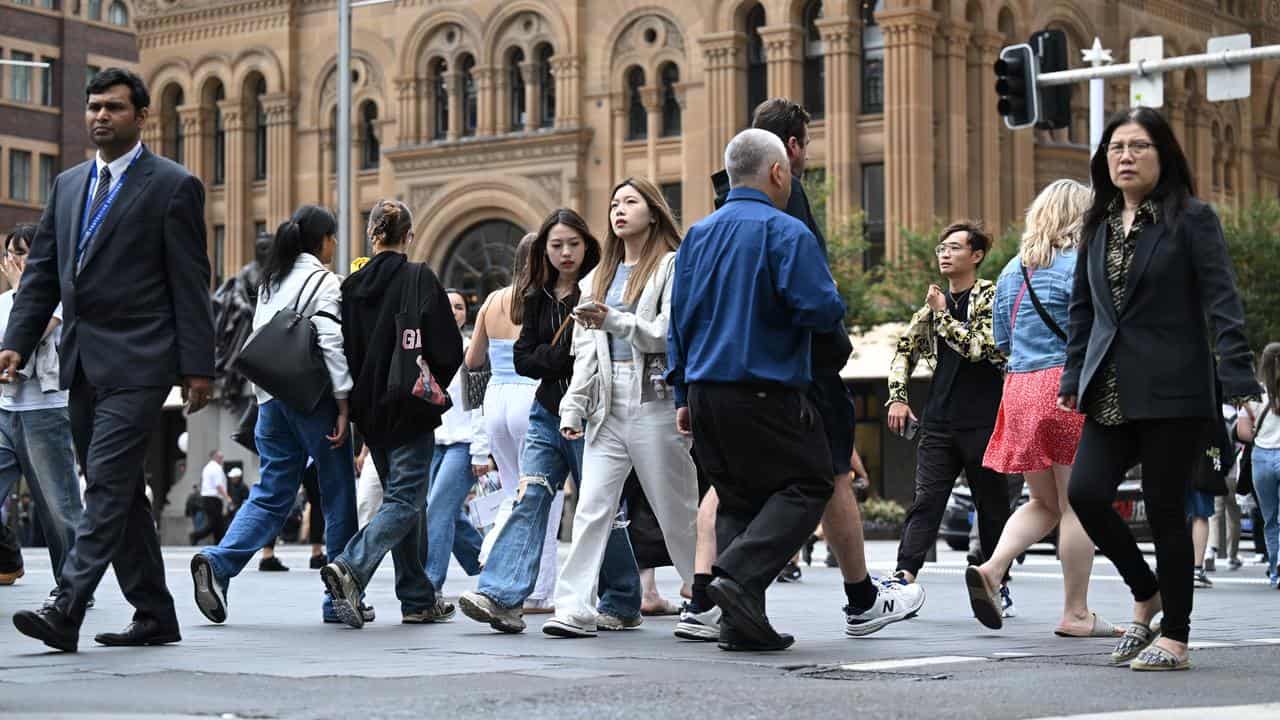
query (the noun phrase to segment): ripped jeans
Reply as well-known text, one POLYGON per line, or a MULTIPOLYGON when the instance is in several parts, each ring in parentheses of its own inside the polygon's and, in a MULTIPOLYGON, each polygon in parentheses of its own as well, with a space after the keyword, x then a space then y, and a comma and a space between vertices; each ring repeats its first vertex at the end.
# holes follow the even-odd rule
MULTIPOLYGON (((580 483, 584 440, 568 441, 559 432, 560 418, 535 401, 532 408, 520 460, 521 475, 519 495, 510 517, 497 538, 479 578, 477 590, 504 608, 520 607, 533 590, 536 583, 551 504, 570 472, 580 483)), ((597 611, 625 618, 639 616, 642 592, 636 562, 625 527, 616 527, 610 534, 600 574, 600 598, 597 611)))

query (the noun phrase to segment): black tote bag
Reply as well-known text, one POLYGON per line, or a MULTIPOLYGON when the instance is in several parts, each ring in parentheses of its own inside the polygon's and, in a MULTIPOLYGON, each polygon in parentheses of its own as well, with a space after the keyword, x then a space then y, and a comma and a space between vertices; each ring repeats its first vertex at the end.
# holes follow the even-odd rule
POLYGON ((388 376, 387 397, 393 399, 416 398, 445 412, 452 406, 452 401, 431 371, 425 359, 422 325, 420 288, 422 264, 412 264, 412 268, 406 268, 406 286, 402 294, 399 311, 396 315, 396 343, 388 376))
MULTIPOLYGON (((298 310, 309 306, 328 271, 317 270, 306 278, 292 306, 283 308, 265 325, 249 338, 234 364, 238 371, 256 385, 294 410, 306 414, 314 412, 323 399, 331 395, 331 381, 318 340, 318 333, 309 316, 304 315, 298 310), (304 302, 301 298, 316 276, 322 276, 304 302)), ((315 313, 329 317, 337 322, 338 318, 322 313, 315 313)))

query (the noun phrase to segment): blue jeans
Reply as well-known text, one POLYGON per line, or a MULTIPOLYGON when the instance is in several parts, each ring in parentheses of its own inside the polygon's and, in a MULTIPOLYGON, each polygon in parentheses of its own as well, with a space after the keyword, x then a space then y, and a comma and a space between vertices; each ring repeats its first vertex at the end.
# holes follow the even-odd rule
POLYGON ((355 578, 362 590, 366 589, 383 558, 390 552, 394 562, 396 596, 401 602, 402 613, 407 614, 430 609, 436 602, 436 593, 425 573, 427 553, 424 521, 430 465, 435 445, 432 434, 428 432, 411 442, 392 448, 377 448, 370 445, 370 457, 375 463, 384 492, 382 503, 368 524, 355 533, 343 551, 334 561, 344 564, 355 578))
POLYGON ((226 580, 236 576, 259 550, 272 543, 280 533, 296 498, 309 457, 316 463, 325 525, 326 552, 330 560, 338 555, 356 530, 354 460, 350 439, 338 448, 332 448, 326 437, 332 433, 336 423, 337 407, 333 400, 326 401, 311 415, 302 414, 273 399, 261 405, 255 431, 255 439, 260 455, 260 480, 251 488, 249 498, 238 511, 220 543, 201 551, 208 557, 216 577, 226 580))
POLYGON ((1280 450, 1255 447, 1252 451, 1253 473, 1252 477, 1264 522, 1263 532, 1268 556, 1268 576, 1275 582, 1277 576, 1277 560, 1280 553, 1280 450))
POLYGON ((63 561, 74 541, 76 527, 80 519, 82 509, 68 407, 18 411, 0 410, 0 502, 7 497, 21 475, 27 478, 50 557, 55 581, 60 584, 63 561))
POLYGON ((463 507, 466 496, 475 483, 471 468, 470 446, 467 442, 436 446, 431 462, 426 515, 427 550, 426 572, 436 591, 440 592, 447 575, 450 550, 468 575, 477 575, 480 571, 479 554, 483 539, 469 519, 463 507))
MULTIPOLYGON (((559 432, 559 417, 534 402, 521 454, 520 469, 523 496, 518 499, 510 517, 497 539, 481 574, 477 590, 504 608, 520 607, 535 587, 551 502, 571 472, 581 485, 584 440, 568 441, 559 432)), ((609 536, 600 573, 600 598, 597 611, 625 618, 639 616, 642 592, 635 557, 625 528, 614 528, 609 536)))

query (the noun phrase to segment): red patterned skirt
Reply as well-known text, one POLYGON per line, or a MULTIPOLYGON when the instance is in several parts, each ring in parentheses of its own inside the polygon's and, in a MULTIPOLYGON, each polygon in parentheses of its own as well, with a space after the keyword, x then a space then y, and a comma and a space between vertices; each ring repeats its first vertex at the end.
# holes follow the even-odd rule
POLYGON ((1007 374, 994 430, 984 456, 984 466, 1005 474, 1043 471, 1054 465, 1069 465, 1073 463, 1085 420, 1084 414, 1061 411, 1056 404, 1063 367, 1056 367, 1032 372, 1007 374))

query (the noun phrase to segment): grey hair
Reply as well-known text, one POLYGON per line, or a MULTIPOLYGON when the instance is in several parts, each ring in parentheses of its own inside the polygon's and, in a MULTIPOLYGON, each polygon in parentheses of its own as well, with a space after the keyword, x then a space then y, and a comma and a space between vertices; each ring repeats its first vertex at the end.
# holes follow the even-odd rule
POLYGON ((780 139, 773 133, 759 128, 750 128, 737 134, 726 147, 724 159, 731 188, 740 187, 762 179, 774 162, 778 162, 789 171, 789 163, 785 147, 780 139))

